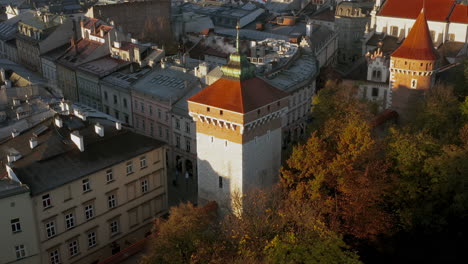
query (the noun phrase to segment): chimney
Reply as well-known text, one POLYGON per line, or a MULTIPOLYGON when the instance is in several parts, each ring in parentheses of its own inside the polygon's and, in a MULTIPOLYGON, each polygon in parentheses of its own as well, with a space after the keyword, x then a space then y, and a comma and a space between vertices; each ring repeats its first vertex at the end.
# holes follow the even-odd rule
POLYGON ((10 164, 20 159, 23 156, 20 153, 15 150, 15 151, 8 153, 7 158, 8 163, 10 164))
POLYGON ((306 26, 306 36, 309 38, 311 38, 313 27, 313 26, 309 21, 306 26))
POLYGON ((0 70, 0 82, 5 82, 6 80, 5 70, 6 69, 2 68, 0 70))
POLYGON ((11 88, 12 86, 12 84, 10 80, 5 80, 5 87, 7 88, 11 88))
POLYGON ((6 169, 8 176, 9 179, 17 182, 21 184, 21 182, 17 177, 13 170, 11 165, 9 164, 7 164, 6 167, 6 169))
POLYGON ((115 125, 117 130, 121 130, 122 128, 122 124, 120 122, 116 122, 115 125))
POLYGON ((86 121, 86 116, 83 112, 83 115, 78 109, 74 109, 74 115, 79 118, 83 120, 84 121, 86 121))
POLYGON ((117 41, 114 41, 114 46, 115 48, 120 49, 121 47, 121 42, 117 41))
POLYGON ((60 105, 61 109, 61 111, 68 115, 70 110, 70 104, 67 102, 63 100, 60 105))
POLYGON ((33 149, 38 145, 37 137, 31 137, 29 141, 30 144, 30 148, 33 149))
POLYGON ((16 137, 19 136, 20 132, 18 130, 14 129, 13 129, 11 133, 13 139, 14 138, 16 137))
POLYGON ((58 116, 56 117, 55 117, 54 121, 56 126, 60 128, 64 127, 63 126, 63 122, 62 119, 58 116))
POLYGON ((13 106, 19 106, 21 103, 19 99, 15 98, 12 100, 13 106))
POLYGON ((101 124, 97 123, 95 125, 95 133, 99 135, 100 137, 104 137, 104 128, 101 124))
POLYGON ((71 139, 75 144, 82 153, 84 150, 84 143, 83 136, 79 134, 79 131, 73 131, 70 135, 71 139))

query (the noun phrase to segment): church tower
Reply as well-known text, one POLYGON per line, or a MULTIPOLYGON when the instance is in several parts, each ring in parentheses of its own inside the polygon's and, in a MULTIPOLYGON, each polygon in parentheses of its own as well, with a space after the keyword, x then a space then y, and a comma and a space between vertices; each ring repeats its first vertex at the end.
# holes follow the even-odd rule
POLYGON ((436 66, 437 57, 425 16, 424 9, 422 9, 407 37, 398 49, 391 54, 390 69, 390 88, 392 92, 391 101, 394 109, 401 114, 406 114, 414 104, 415 100, 421 97, 433 85, 436 66))
POLYGON ((188 99, 189 113, 196 122, 198 173, 198 201, 200 205, 212 200, 218 202, 223 208, 231 208, 232 196, 236 194, 244 194, 250 190, 257 188, 264 188, 272 185, 277 181, 281 164, 281 136, 282 118, 288 111, 288 94, 270 85, 255 75, 255 66, 250 63, 246 57, 240 54, 239 47, 239 27, 238 25, 237 52, 231 54, 228 64, 222 67, 223 76, 217 81, 188 99))

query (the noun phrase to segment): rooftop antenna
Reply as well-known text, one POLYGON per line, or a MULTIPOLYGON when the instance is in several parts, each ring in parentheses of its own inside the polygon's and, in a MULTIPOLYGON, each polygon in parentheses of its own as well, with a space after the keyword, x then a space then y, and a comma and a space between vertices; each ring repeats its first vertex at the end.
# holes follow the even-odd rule
POLYGON ((237 34, 236 41, 236 49, 238 54, 240 54, 240 46, 239 42, 240 43, 239 39, 240 31, 240 22, 238 19, 236 27, 237 34))

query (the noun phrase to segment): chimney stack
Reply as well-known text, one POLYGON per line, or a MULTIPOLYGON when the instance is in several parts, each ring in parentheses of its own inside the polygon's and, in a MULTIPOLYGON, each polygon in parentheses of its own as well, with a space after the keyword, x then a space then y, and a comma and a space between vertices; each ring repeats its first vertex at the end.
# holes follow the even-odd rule
POLYGON ((31 137, 29 141, 30 144, 30 148, 33 149, 38 145, 37 137, 31 137))
POLYGON ((20 159, 23 156, 20 153, 15 150, 13 151, 9 153, 8 152, 7 159, 8 163, 10 164, 20 159))
POLYGON ((64 127, 63 126, 63 122, 62 119, 58 116, 56 116, 54 120, 55 121, 55 125, 60 128, 64 127))
POLYGON ((70 135, 71 139, 81 152, 85 151, 84 150, 84 143, 83 136, 79 134, 79 131, 73 131, 70 135))
POLYGON ((96 125, 95 123, 95 133, 99 135, 100 137, 104 137, 104 128, 101 124, 97 123, 96 125))
POLYGON ((6 69, 2 68, 0 70, 0 82, 5 82, 6 80, 5 70, 6 69))
POLYGON ((122 124, 119 122, 117 122, 115 123, 116 127, 117 130, 121 130, 122 128, 122 124))
POLYGON ((6 164, 6 169, 8 176, 9 179, 17 182, 21 184, 21 182, 17 177, 12 168, 10 164, 6 164))

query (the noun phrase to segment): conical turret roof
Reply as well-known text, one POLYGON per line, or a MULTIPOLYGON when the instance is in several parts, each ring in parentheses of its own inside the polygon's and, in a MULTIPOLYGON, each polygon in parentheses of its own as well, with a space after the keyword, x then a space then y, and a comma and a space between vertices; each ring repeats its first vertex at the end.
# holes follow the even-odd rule
POLYGON ((394 57, 410 59, 419 60, 436 60, 437 58, 436 51, 435 51, 431 36, 424 11, 424 9, 422 9, 408 35, 401 45, 391 56, 394 57))

